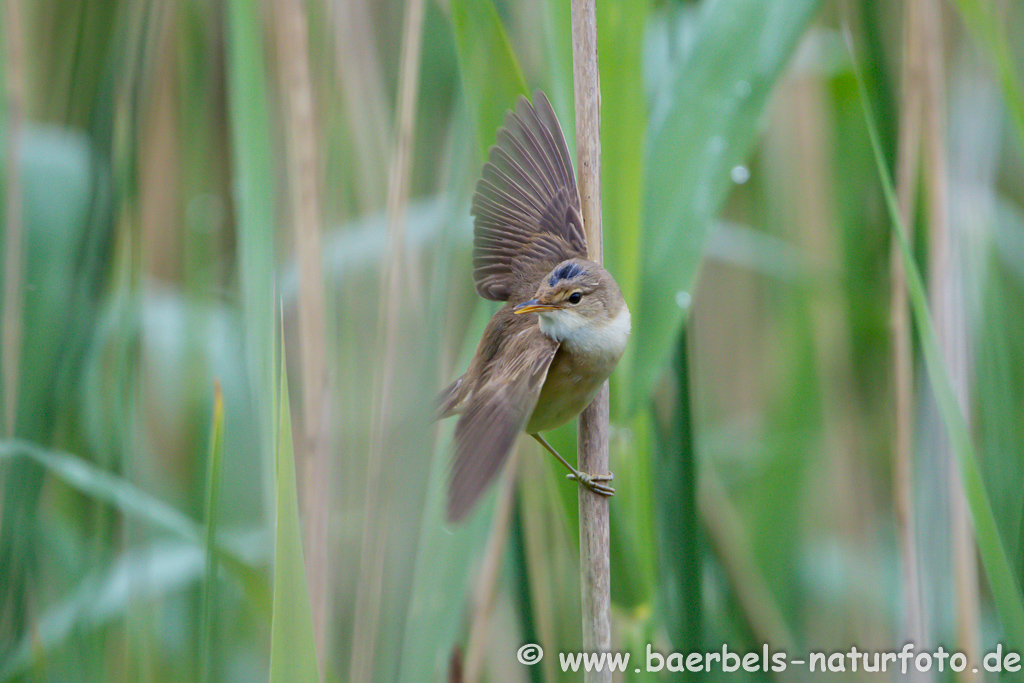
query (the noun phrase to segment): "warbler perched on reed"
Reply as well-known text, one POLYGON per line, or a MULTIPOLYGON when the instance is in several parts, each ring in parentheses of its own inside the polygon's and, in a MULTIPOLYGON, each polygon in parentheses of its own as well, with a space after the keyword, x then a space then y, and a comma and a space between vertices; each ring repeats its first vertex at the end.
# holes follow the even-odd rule
POLYGON ((471 213, 474 217, 473 275, 477 292, 486 299, 507 302, 490 320, 467 371, 439 394, 438 416, 460 415, 455 431, 455 455, 451 475, 447 511, 449 520, 462 519, 498 473, 521 431, 530 434, 571 471, 570 477, 597 494, 612 495, 611 474, 578 472, 539 435, 574 418, 590 403, 623 354, 630 331, 630 314, 616 280, 599 264, 587 259, 587 246, 574 170, 562 131, 548 99, 538 90, 531 103, 523 96, 507 114, 476 187, 471 213))

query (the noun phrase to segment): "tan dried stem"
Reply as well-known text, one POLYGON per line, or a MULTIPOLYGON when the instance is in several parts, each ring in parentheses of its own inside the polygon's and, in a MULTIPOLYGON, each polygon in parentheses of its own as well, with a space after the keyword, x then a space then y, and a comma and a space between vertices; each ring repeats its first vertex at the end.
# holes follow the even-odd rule
POLYGON ((353 178, 359 189, 356 194, 361 210, 378 210, 384 198, 384 189, 386 185, 385 167, 391 152, 389 138, 392 128, 385 87, 371 15, 371 0, 351 0, 324 4, 334 30, 336 67, 343 89, 348 128, 355 150, 359 171, 353 178))
MULTIPOLYGON (((925 626, 921 595, 917 537, 913 501, 913 460, 914 386, 911 332, 904 266, 897 242, 893 239, 890 257, 891 283, 890 308, 893 348, 895 423, 893 451, 893 493, 898 539, 901 557, 904 600, 905 637, 915 643, 924 644, 925 626)), ((897 180, 896 190, 902 220, 911 239, 920 165, 921 119, 927 81, 924 66, 924 33, 922 5, 930 0, 907 0, 904 9, 904 26, 900 116, 896 174, 897 180)), ((929 680, 930 673, 915 670, 910 676, 916 680, 929 680)))
POLYGON ((394 396, 395 372, 398 359, 398 346, 406 285, 402 281, 404 257, 404 234, 411 170, 418 93, 424 11, 424 0, 409 0, 406 9, 401 52, 398 85, 396 138, 388 177, 387 216, 389 262, 382 271, 380 313, 383 326, 383 363, 373 416, 368 457, 365 513, 360 556, 359 578, 349 680, 354 683, 372 680, 376 652, 382 599, 384 565, 387 545, 388 514, 381 504, 383 475, 388 469, 384 440, 394 396))
POLYGON ((181 194, 181 118, 179 113, 177 45, 178 15, 174 2, 155 2, 147 4, 145 21, 149 29, 146 49, 151 55, 151 72, 147 76, 151 83, 145 103, 139 108, 141 132, 137 150, 138 174, 139 238, 137 244, 143 277, 149 282, 177 284, 182 278, 183 232, 177 228, 183 223, 178 199, 181 194))
POLYGON ((23 263, 24 255, 22 219, 20 158, 24 115, 24 60, 23 27, 19 0, 6 0, 3 10, 4 14, 6 53, 7 126, 6 187, 5 203, 3 304, 2 313, 2 343, 0 347, 0 382, 3 386, 4 429, 7 436, 14 436, 17 412, 20 356, 23 331, 23 263))
MULTIPOLYGON (((598 262, 603 261, 600 187, 600 85, 597 50, 596 0, 572 0, 571 11, 578 184, 582 202, 582 213, 589 249, 589 258, 598 262)), ((578 493, 579 517, 581 597, 583 648, 590 652, 608 651, 611 645, 610 604, 609 500, 580 486, 578 493)), ((608 386, 606 382, 592 403, 580 415, 578 431, 578 467, 581 471, 597 474, 609 472, 608 421, 609 417, 608 386)), ((611 682, 611 670, 585 672, 584 679, 587 683, 611 682)))
POLYGON ((287 168, 288 212, 294 235, 299 274, 298 316, 303 405, 303 422, 299 445, 302 468, 302 503, 304 552, 318 662, 321 678, 324 674, 330 605, 327 526, 329 509, 329 488, 328 387, 326 360, 324 284, 322 266, 321 220, 316 130, 308 51, 308 26, 304 3, 300 0, 277 0, 275 24, 280 53, 281 92, 284 100, 283 122, 287 168))
POLYGON ((520 448, 515 448, 509 458, 498 494, 489 537, 483 558, 473 598, 473 609, 462 679, 466 683, 475 683, 479 679, 488 643, 487 639, 494 603, 498 576, 504 552, 514 506, 520 448))
MULTIPOLYGON (((968 369, 971 365, 965 305, 962 240, 950 222, 950 196, 946 122, 945 53, 942 24, 942 5, 936 0, 922 0, 924 71, 926 84, 923 106, 923 128, 924 183, 927 201, 927 223, 929 234, 929 298, 933 311, 937 336, 962 415, 970 416, 968 369)), ((979 661, 980 650, 979 580, 975 539, 959 467, 948 440, 943 439, 938 461, 945 463, 949 483, 950 528, 956 602, 958 650, 963 651, 970 661, 979 661)), ((961 675, 961 681, 980 681, 982 675, 966 669, 961 675)))

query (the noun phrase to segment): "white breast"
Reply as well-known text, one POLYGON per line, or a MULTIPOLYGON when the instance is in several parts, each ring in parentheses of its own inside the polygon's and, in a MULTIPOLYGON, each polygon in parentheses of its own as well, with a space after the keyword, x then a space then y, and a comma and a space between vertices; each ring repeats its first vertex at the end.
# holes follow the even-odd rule
POLYGON ((571 352, 589 356, 602 356, 617 361, 624 351, 631 328, 631 317, 627 306, 623 304, 619 312, 613 318, 597 323, 588 321, 571 310, 565 309, 539 314, 539 325, 542 332, 550 338, 560 342, 571 352))

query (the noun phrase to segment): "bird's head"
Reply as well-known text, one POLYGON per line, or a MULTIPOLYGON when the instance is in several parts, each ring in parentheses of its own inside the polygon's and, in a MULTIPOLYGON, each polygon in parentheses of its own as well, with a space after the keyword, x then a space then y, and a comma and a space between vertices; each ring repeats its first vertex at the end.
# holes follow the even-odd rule
POLYGON ((560 342, 571 341, 580 337, 590 337, 606 328, 622 327, 624 314, 625 331, 628 335, 629 317, 621 291, 611 274, 597 263, 582 259, 570 259, 558 264, 541 282, 533 298, 516 306, 513 310, 516 314, 537 313, 541 330, 549 337, 560 342))

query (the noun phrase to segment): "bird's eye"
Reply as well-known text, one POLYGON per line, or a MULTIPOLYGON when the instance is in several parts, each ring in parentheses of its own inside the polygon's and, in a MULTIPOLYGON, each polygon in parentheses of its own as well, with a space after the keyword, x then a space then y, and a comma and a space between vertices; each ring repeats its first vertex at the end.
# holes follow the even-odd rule
POLYGON ((582 294, 578 291, 573 293, 569 296, 568 300, 570 304, 578 304, 582 298, 582 294))

